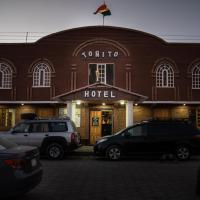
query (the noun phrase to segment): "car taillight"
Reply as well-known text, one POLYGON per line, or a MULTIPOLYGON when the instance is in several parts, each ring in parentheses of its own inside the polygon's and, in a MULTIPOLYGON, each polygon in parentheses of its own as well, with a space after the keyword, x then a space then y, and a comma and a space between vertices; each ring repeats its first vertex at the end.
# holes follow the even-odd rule
POLYGON ((72 132, 71 137, 71 141, 75 141, 75 137, 76 137, 74 132, 73 134, 72 132))
POLYGON ((14 169, 21 169, 25 167, 26 163, 26 161, 22 159, 7 159, 9 160, 4 160, 4 163, 8 166, 12 167, 14 169))
POLYGON ((195 135, 193 138, 198 141, 200 141, 200 135, 195 135))

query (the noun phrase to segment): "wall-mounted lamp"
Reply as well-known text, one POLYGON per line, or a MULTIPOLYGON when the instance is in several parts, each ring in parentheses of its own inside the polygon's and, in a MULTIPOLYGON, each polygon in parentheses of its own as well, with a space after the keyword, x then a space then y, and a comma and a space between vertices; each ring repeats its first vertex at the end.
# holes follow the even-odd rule
POLYGON ((125 104, 125 101, 124 100, 120 100, 120 104, 123 105, 125 104))
POLYGON ((80 105, 81 103, 80 99, 79 101, 78 99, 76 102, 77 105, 80 105))

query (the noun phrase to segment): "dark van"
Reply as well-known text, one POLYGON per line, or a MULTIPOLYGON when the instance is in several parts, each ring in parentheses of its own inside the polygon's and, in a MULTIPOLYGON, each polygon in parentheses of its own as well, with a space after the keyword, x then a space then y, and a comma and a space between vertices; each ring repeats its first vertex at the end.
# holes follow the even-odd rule
POLYGON ((200 131, 190 123, 188 121, 180 120, 152 120, 150 121, 142 122, 126 128, 120 131, 114 135, 106 136, 97 141, 94 147, 94 151, 96 155, 105 156, 111 160, 116 160, 120 159, 123 155, 148 154, 173 154, 180 160, 188 160, 192 154, 198 154, 200 150, 200 131))

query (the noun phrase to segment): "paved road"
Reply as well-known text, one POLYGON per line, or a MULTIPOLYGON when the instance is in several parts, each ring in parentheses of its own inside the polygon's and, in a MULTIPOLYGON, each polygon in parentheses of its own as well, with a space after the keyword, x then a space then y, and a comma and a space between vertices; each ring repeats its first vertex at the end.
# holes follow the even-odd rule
POLYGON ((107 161, 103 159, 95 159, 90 156, 83 157, 70 157, 60 161, 55 161, 41 160, 44 168, 44 176, 40 185, 31 192, 19 200, 195 200, 195 193, 196 171, 200 163, 200 159, 196 158, 188 162, 168 161, 160 161, 156 159, 128 159, 116 162, 107 161))

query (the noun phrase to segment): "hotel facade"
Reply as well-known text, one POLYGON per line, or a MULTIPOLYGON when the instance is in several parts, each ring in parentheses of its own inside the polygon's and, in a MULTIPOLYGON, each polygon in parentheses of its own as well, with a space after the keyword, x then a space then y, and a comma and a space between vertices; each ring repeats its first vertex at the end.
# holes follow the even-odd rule
POLYGON ((125 127, 134 123, 153 118, 166 119, 192 119, 196 126, 200 129, 200 44, 167 43, 162 39, 150 34, 130 29, 106 26, 92 26, 72 29, 52 34, 42 38, 34 43, 8 44, 0 44, 0 131, 4 130, 8 130, 20 120, 23 113, 34 113, 40 118, 63 117, 67 115, 73 119, 80 133, 83 143, 93 144, 96 139, 102 136, 114 133, 125 127))

